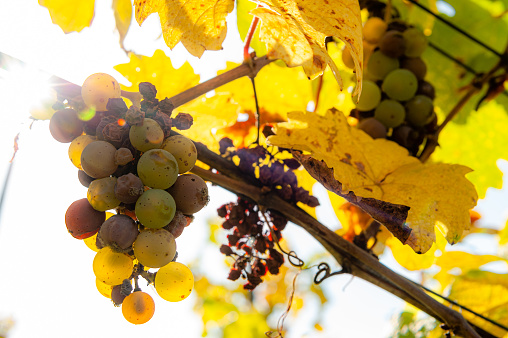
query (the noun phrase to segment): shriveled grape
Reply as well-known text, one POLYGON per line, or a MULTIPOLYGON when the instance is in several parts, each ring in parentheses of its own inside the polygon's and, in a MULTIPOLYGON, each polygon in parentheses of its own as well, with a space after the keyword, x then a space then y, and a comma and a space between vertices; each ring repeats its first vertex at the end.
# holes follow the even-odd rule
POLYGON ((188 220, 187 218, 181 211, 177 210, 173 219, 169 224, 164 227, 164 229, 168 230, 175 238, 178 238, 182 233, 185 228, 188 224, 188 220))
POLYGON ((176 246, 175 237, 168 231, 164 229, 145 229, 140 232, 135 241, 133 247, 134 254, 140 263, 147 267, 154 268, 158 268, 164 266, 173 260, 176 252, 176 246))
POLYGON ((144 190, 144 185, 140 178, 133 174, 129 173, 119 177, 116 182, 115 188, 114 190, 116 198, 122 202, 128 204, 132 204, 136 202, 139 197, 143 194, 144 190))

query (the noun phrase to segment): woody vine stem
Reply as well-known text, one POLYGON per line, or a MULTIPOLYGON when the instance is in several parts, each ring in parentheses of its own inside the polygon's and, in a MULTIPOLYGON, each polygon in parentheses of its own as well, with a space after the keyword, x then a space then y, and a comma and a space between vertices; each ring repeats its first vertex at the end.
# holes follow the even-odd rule
MULTIPOLYGON (((198 159, 212 168, 212 170, 206 170, 196 167, 192 170, 195 174, 234 193, 245 197, 255 202, 261 207, 278 211, 284 215, 287 219, 303 228, 323 245, 326 250, 332 255, 343 268, 347 268, 348 272, 382 288, 400 298, 412 304, 438 320, 446 324, 455 334, 465 337, 480 337, 464 318, 457 312, 436 301, 417 286, 410 281, 386 267, 368 253, 336 234, 297 206, 288 203, 272 192, 262 190, 260 183, 254 179, 244 176, 232 162, 211 151, 201 143, 195 143, 198 150, 198 159)), ((170 98, 173 106, 177 107, 221 86, 244 76, 254 77, 260 69, 272 61, 264 57, 253 59, 233 69, 170 98)), ((74 99, 79 96, 80 87, 53 76, 53 82, 60 95, 74 99)), ((132 93, 124 92, 125 96, 129 95, 133 97, 132 93)))

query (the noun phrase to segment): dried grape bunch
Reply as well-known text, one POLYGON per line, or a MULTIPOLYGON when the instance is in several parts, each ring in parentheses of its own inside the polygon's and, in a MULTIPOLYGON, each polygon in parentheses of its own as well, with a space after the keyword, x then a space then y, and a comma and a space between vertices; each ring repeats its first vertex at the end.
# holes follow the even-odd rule
POLYGON ((193 125, 192 117, 186 113, 171 118, 173 107, 169 99, 159 101, 156 97, 157 89, 147 81, 138 85, 142 96, 141 107, 128 107, 120 96, 121 92, 119 84, 109 74, 97 73, 85 79, 81 93, 84 104, 74 100, 69 107, 59 105, 59 109, 50 120, 50 132, 57 141, 70 144, 68 155, 71 161, 79 170, 78 178, 83 185, 88 188, 87 197, 74 202, 69 207, 65 216, 65 222, 70 235, 83 241, 97 253, 92 264, 98 290, 116 305, 121 306, 124 317, 133 324, 142 324, 150 320, 154 312, 154 302, 150 295, 141 291, 137 282, 140 276, 154 285, 157 292, 164 300, 175 302, 187 298, 193 289, 193 275, 189 268, 177 261, 176 240, 193 220, 193 214, 202 209, 208 202, 208 189, 206 183, 198 176, 186 173, 196 164, 197 151, 193 141, 183 136, 170 136, 171 128, 188 129, 193 125), (93 113, 90 117, 82 112, 93 113))
MULTIPOLYGON (((218 210, 218 216, 225 218, 222 227, 230 232, 227 245, 222 245, 220 250, 224 255, 235 257, 235 262, 230 270, 229 279, 236 280, 241 277, 248 279, 243 288, 251 291, 262 282, 262 277, 268 272, 274 275, 278 274, 280 266, 284 263, 284 255, 274 247, 282 237, 281 231, 285 228, 288 220, 280 214, 271 210, 263 211, 256 204, 239 197, 237 201, 221 206, 218 210)), ((290 203, 300 202, 315 208, 319 203, 316 197, 310 195, 308 191, 298 185, 297 177, 293 171, 301 165, 294 159, 285 159, 281 160, 277 158, 260 145, 244 148, 235 148, 231 139, 225 137, 219 142, 221 156, 233 161, 237 159, 239 169, 245 174, 257 180, 262 187, 272 191, 290 203)))
POLYGON ((234 281, 241 277, 248 281, 244 284, 244 289, 252 290, 262 282, 262 277, 268 272, 273 275, 278 274, 280 266, 284 263, 284 255, 275 249, 275 244, 281 237, 281 231, 285 228, 287 221, 283 216, 273 211, 260 211, 257 205, 239 197, 237 202, 232 202, 221 206, 218 210, 218 216, 225 218, 222 227, 229 231, 228 240, 228 244, 223 244, 219 250, 224 254, 236 259, 227 278, 234 281))

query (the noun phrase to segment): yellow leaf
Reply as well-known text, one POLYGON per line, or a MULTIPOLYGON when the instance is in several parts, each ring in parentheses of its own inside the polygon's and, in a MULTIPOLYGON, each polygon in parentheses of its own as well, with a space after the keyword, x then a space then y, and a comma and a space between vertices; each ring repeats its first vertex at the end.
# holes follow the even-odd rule
POLYGON ((191 54, 197 57, 201 57, 205 50, 218 50, 222 49, 222 43, 225 38, 227 29, 226 20, 226 16, 234 9, 234 0, 134 0, 136 20, 140 26, 150 14, 157 12, 159 15, 164 39, 169 48, 172 49, 176 46, 178 42, 181 42, 191 54))
POLYGON ((357 90, 361 92, 361 85, 363 62, 362 28, 359 4, 354 0, 329 0, 324 2, 315 0, 275 1, 260 0, 267 7, 254 9, 250 12, 261 19, 262 23, 260 30, 260 39, 267 44, 268 56, 274 58, 279 58, 285 61, 287 65, 292 67, 302 65, 309 78, 314 78, 323 73, 327 64, 330 68, 342 89, 342 81, 338 69, 326 50, 325 41, 326 36, 333 36, 345 42, 351 50, 355 65, 358 84, 357 90))
POLYGON ((120 45, 123 50, 124 48, 123 42, 124 40, 131 23, 132 15, 132 5, 131 0, 113 0, 112 6, 114 11, 114 15, 116 24, 116 28, 119 33, 120 37, 120 45))
POLYGON ((416 253, 424 253, 430 249, 435 239, 434 228, 436 224, 449 243, 456 243, 464 230, 469 228, 470 223, 469 210, 476 205, 477 195, 473 185, 464 177, 471 169, 460 165, 438 164, 423 164, 417 159, 408 155, 407 150, 392 142, 385 139, 373 139, 361 130, 349 126, 343 113, 335 109, 326 111, 325 117, 311 113, 295 112, 287 114, 291 122, 278 124, 277 135, 269 137, 268 142, 276 146, 310 152, 313 158, 324 161, 329 168, 334 168, 334 178, 341 183, 343 194, 352 191, 357 197, 370 198, 410 207, 406 223, 413 230, 407 242, 416 253))
POLYGON ((53 23, 57 25, 66 33, 79 32, 84 28, 90 26, 94 17, 94 12, 95 0, 77 0, 70 3, 64 0, 39 0, 39 5, 46 7, 49 11, 53 23))
POLYGON ((142 56, 131 53, 129 63, 121 64, 113 67, 119 72, 132 84, 128 87, 122 85, 122 89, 133 91, 138 91, 138 85, 142 82, 150 82, 157 88, 157 98, 162 99, 176 95, 185 90, 195 86, 199 83, 199 75, 195 74, 190 64, 186 62, 178 69, 173 68, 170 58, 166 56, 162 50, 156 50, 152 57, 142 56))

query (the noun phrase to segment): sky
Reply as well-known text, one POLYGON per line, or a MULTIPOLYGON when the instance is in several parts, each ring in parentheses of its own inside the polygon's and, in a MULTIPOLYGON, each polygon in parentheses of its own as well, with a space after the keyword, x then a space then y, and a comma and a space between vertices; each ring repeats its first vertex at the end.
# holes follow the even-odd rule
MULTIPOLYGON (((81 33, 65 35, 60 28, 52 24, 47 10, 37 5, 35 0, 0 1, 0 51, 23 60, 30 67, 6 72, 0 70, 0 101, 1 105, 0 142, 0 188, 3 187, 11 157, 14 137, 19 133, 19 150, 16 155, 0 218, 0 318, 12 318, 15 323, 9 338, 40 337, 75 337, 112 336, 134 337, 142 334, 152 337, 200 337, 202 330, 202 321, 192 309, 195 302, 195 293, 180 303, 165 302, 149 287, 144 289, 154 297, 156 304, 155 316, 145 325, 135 326, 126 322, 119 309, 96 291, 92 263, 94 253, 67 233, 64 222, 65 211, 73 201, 86 197, 86 189, 79 184, 76 170, 67 157, 68 144, 57 143, 50 135, 47 122, 30 123, 28 106, 42 92, 33 83, 43 82, 45 76, 33 71, 37 68, 79 84, 91 73, 107 72, 123 83, 128 84, 112 67, 117 64, 128 62, 128 57, 119 48, 109 1, 96 1, 96 13, 92 27, 84 29, 81 33)), ((383 337, 389 335, 393 318, 404 305, 399 299, 357 278, 340 276, 322 283, 330 302, 326 307, 323 337, 383 337)), ((242 50, 238 34, 231 29, 221 52, 205 54, 202 60, 190 56, 180 44, 171 52, 160 37, 160 28, 157 16, 153 15, 140 27, 134 22, 125 41, 125 46, 141 54, 151 56, 156 49, 163 49, 177 68, 187 59, 203 80, 212 77, 218 69, 225 68, 225 60, 241 62, 242 50)), ((216 247, 206 243, 209 233, 206 222, 220 205, 235 199, 233 195, 215 187, 210 187, 211 201, 178 240, 179 261, 186 264, 200 259, 202 266, 213 266, 211 280, 224 281, 228 272, 221 263, 224 259, 216 247)), ((500 228, 508 218, 507 207, 501 202, 508 200, 507 188, 500 190, 490 189, 485 202, 480 202, 478 210, 485 212, 485 224, 500 228)), ((303 257, 322 250, 317 242, 295 225, 284 230, 290 244, 303 257)), ((287 321, 292 328, 288 337, 302 337, 308 330, 308 326, 316 308, 311 301, 305 307, 301 320, 287 321)), ((489 253, 493 245, 480 236, 464 243, 465 247, 478 253, 489 253)), ((328 205, 318 208, 318 214, 325 224, 336 227, 337 222, 328 205)), ((383 256, 383 262, 400 273, 416 279, 418 275, 401 269, 388 254, 383 256)), ((303 283, 314 278, 309 272, 302 274, 303 283)), ((502 171, 508 172, 507 161, 499 161, 502 171)), ((234 16, 230 15, 229 26, 234 27, 234 16)), ((314 194, 323 195, 325 191, 317 189, 314 194)))

